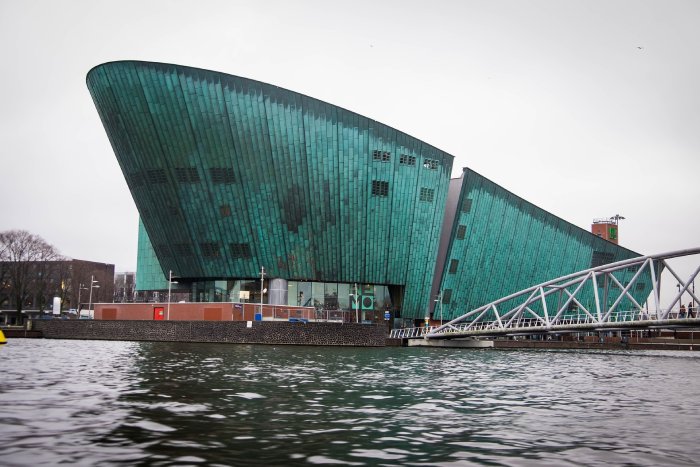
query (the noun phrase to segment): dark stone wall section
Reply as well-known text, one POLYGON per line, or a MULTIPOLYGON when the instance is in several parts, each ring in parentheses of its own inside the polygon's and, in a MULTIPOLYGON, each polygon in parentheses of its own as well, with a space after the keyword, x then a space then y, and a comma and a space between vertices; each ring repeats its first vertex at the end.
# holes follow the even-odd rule
POLYGON ((249 329, 246 322, 238 321, 138 321, 117 320, 113 321, 101 320, 34 320, 31 329, 42 332, 44 338, 68 339, 190 342, 291 345, 353 346, 374 347, 385 346, 386 326, 376 325, 326 323, 300 323, 254 321, 249 329))

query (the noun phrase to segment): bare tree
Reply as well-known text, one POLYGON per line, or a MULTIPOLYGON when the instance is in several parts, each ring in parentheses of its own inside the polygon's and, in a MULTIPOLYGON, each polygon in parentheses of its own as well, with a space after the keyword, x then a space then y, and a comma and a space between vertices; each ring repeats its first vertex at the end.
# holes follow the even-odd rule
MULTIPOLYGON (((1 260, 0 282, 7 291, 9 296, 15 304, 16 311, 20 313, 28 299, 34 295, 38 297, 43 295, 48 287, 51 276, 47 262, 63 259, 55 248, 39 236, 23 230, 12 230, 0 232, 0 262, 1 260)), ((40 306, 44 306, 44 298, 39 298, 40 306)))

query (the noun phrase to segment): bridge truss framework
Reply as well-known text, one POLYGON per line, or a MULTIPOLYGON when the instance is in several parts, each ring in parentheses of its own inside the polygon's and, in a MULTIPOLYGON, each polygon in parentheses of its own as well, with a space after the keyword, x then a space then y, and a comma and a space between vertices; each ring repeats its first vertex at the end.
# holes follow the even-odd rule
POLYGON ((391 337, 402 338, 450 339, 472 337, 487 337, 599 331, 684 327, 700 326, 700 309, 688 310, 683 314, 676 307, 684 294, 689 294, 696 304, 700 303, 692 285, 700 270, 699 264, 687 279, 682 279, 668 263, 670 259, 700 254, 700 247, 635 258, 592 268, 551 280, 499 299, 470 311, 441 326, 392 330, 391 337), (678 283, 678 291, 666 307, 661 305, 661 277, 664 270, 668 271, 678 283), (650 280, 652 288, 649 298, 640 302, 633 294, 640 280, 650 280), (614 274, 625 269, 635 273, 629 281, 621 282, 614 274), (593 302, 582 299, 585 290, 589 298, 592 290, 593 302), (610 305, 610 297, 615 297, 610 305))

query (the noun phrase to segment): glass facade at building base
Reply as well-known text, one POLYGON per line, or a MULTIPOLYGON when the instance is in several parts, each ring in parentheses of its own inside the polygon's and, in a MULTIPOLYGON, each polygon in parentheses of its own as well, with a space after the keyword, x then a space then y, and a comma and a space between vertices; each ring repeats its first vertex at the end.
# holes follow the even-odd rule
MULTIPOLYGON (((280 304, 270 300, 271 284, 274 280, 265 279, 262 285, 264 304, 270 304, 309 307, 313 307, 319 310, 355 312, 359 311, 361 316, 376 313, 390 312, 392 316, 400 316, 403 287, 372 284, 357 284, 301 281, 286 281, 286 300, 280 304)), ((197 281, 189 284, 191 291, 190 302, 227 302, 260 303, 261 286, 260 279, 243 279, 241 280, 227 280, 197 281)))

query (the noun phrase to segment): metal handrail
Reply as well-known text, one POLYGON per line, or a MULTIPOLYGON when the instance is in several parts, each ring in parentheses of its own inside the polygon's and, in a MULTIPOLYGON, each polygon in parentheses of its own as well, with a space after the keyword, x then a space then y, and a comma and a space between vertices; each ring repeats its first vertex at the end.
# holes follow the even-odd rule
MULTIPOLYGON (((560 332, 575 331, 577 326, 586 325, 597 325, 602 324, 585 313, 578 313, 574 315, 567 315, 552 321, 547 325, 542 324, 542 320, 534 318, 521 318, 508 329, 515 333, 549 331, 560 332)), ((666 316, 666 322, 670 320, 675 322, 700 318, 696 313, 687 313, 683 316, 676 310, 672 311, 664 309, 660 314, 637 310, 628 310, 616 312, 608 318, 607 323, 624 323, 633 329, 636 323, 642 329, 648 327, 658 321, 658 316, 666 316)), ((449 328, 442 330, 441 333, 447 335, 453 334, 458 335, 468 332, 472 335, 487 335, 492 334, 494 330, 503 331, 497 320, 482 321, 457 323, 449 328)), ((433 331, 437 330, 440 326, 401 328, 391 329, 389 337, 399 339, 424 338, 433 331)))

